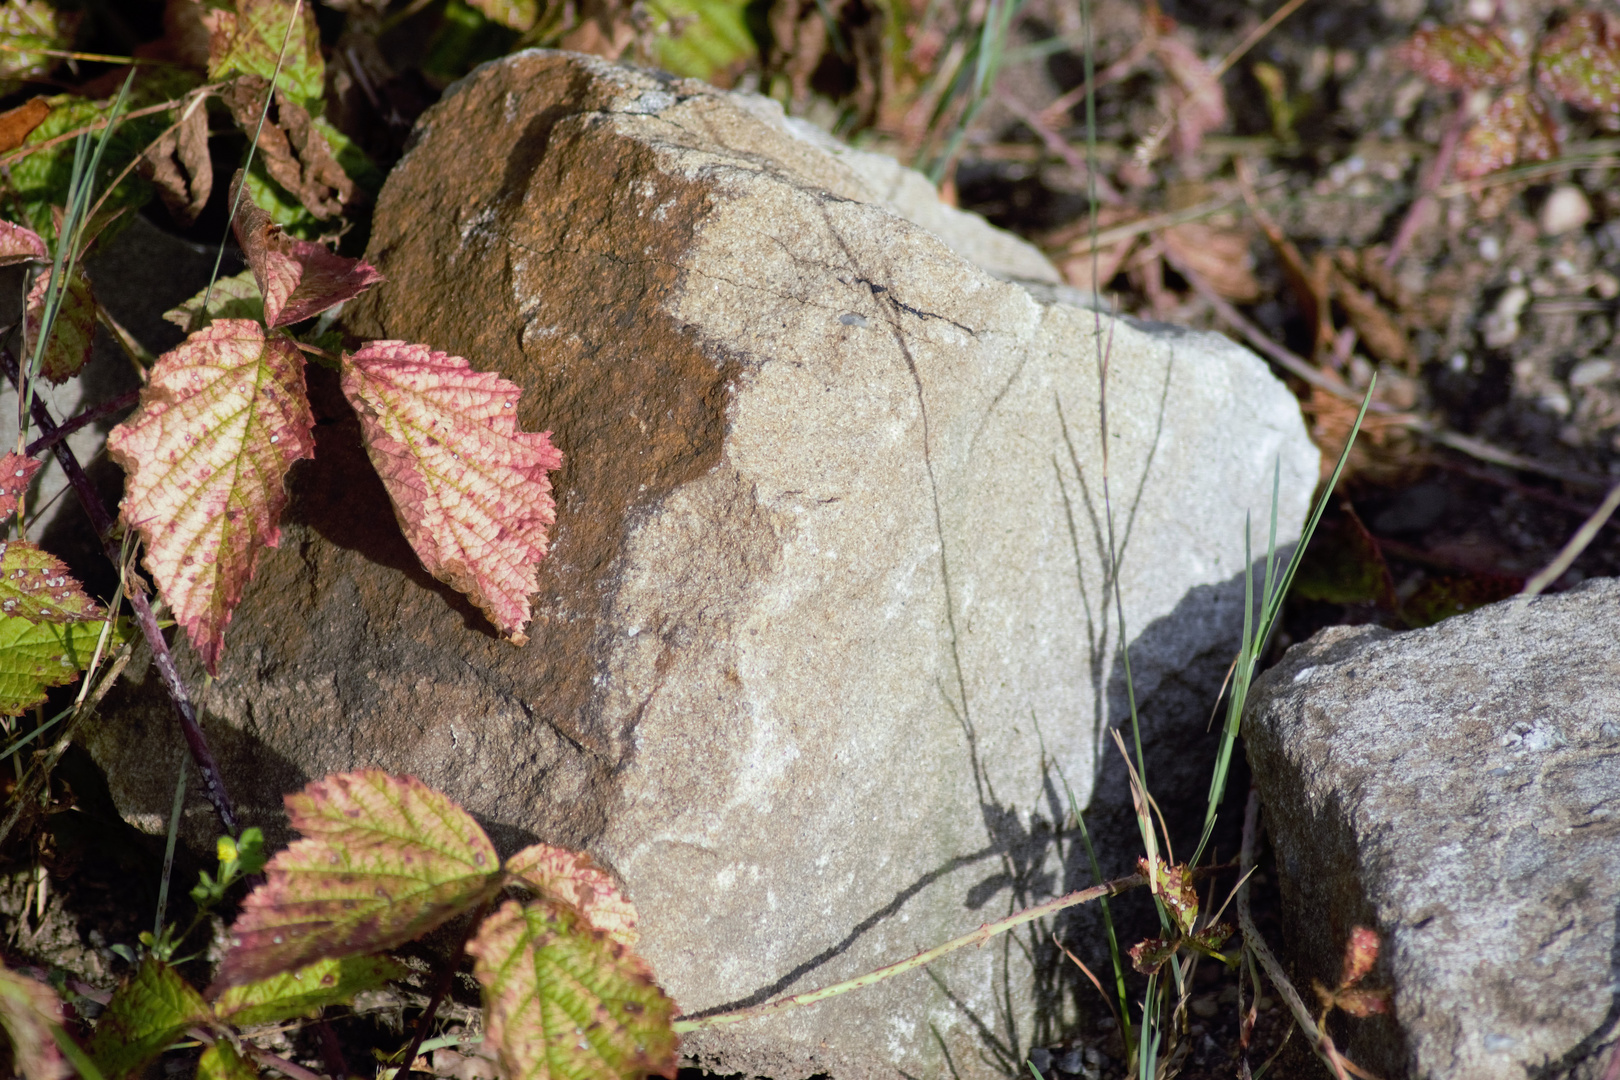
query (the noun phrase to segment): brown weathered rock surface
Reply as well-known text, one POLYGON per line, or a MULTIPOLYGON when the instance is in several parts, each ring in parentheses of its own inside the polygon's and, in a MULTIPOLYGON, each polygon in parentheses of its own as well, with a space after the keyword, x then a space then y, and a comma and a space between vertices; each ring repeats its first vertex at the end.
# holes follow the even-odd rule
MULTIPOLYGON (((508 849, 532 837, 587 847, 623 879, 643 918, 643 952, 688 1014, 806 989, 892 962, 1022 905, 1090 883, 1072 834, 1058 832, 1063 774, 1084 805, 1104 769, 1100 727, 1119 718, 1119 634, 1104 582, 1097 329, 1110 344, 1111 479, 1134 672, 1159 746, 1197 738, 1240 629, 1244 514, 1266 522, 1275 461, 1282 465, 1281 538, 1294 537, 1318 468, 1293 399, 1254 356, 1218 337, 1119 323, 1050 299, 1055 275, 1031 248, 943 206, 917 208, 949 242, 902 217, 909 174, 799 135, 769 103, 558 53, 524 53, 478 70, 426 116, 379 202, 370 255, 389 280, 346 315, 356 334, 420 340, 523 385, 522 422, 563 449, 554 550, 542 568, 527 648, 502 643, 469 605, 416 568, 329 379, 311 373, 324 412, 315 461, 297 473, 281 549, 268 554, 228 634, 221 679, 201 695, 208 727, 250 820, 275 823, 280 794, 326 771, 372 766, 413 773, 465 803, 508 849), (1185 715, 1165 707, 1171 688, 1198 704, 1185 715)), ((1052 1037, 1066 1009, 1045 931, 1037 927, 901 980, 786 1016, 689 1037, 686 1052, 717 1071, 797 1077, 989 1076, 1015 1070, 1032 1040, 1052 1037)), ((118 708, 93 747, 127 813, 154 821, 167 809, 179 749, 152 679, 118 708)), ((1180 768, 1204 782, 1209 762, 1182 755, 1180 768)))

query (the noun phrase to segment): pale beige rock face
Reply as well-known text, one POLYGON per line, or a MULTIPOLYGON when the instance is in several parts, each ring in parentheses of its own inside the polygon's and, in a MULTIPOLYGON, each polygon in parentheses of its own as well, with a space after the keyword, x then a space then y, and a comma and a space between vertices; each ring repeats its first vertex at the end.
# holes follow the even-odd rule
MULTIPOLYGON (((1281 539, 1296 537, 1318 466, 1293 399, 1254 356, 1216 336, 1140 328, 1040 298, 1019 283, 1057 280, 1034 249, 942 206, 925 213, 949 242, 899 216, 916 177, 797 135, 770 104, 557 53, 525 53, 478 70, 430 113, 380 198, 370 253, 389 280, 347 314, 355 333, 421 340, 521 383, 525 427, 552 430, 565 455, 554 551, 543 567, 529 646, 500 642, 470 607, 414 570, 375 487, 343 471, 359 457, 354 424, 331 399, 315 462, 298 479, 281 550, 269 554, 228 636, 224 675, 204 699, 210 727, 248 815, 272 821, 278 794, 311 775, 370 764, 415 773, 469 805, 508 847, 535 838, 586 846, 623 880, 642 914, 644 954, 688 1014, 813 988, 897 960, 1022 906, 1089 883, 1071 834, 1053 830, 1058 765, 1082 804, 1090 797, 1118 669, 1118 626, 1104 589, 1097 331, 1110 343, 1111 478, 1138 692, 1148 701, 1167 678, 1213 694, 1239 631, 1244 514, 1267 521, 1274 463, 1281 462, 1281 539)), ((1033 1039, 1054 1037, 1066 1010, 1042 928, 793 1015, 690 1036, 685 1051, 715 1071, 798 1077, 992 1076, 1015 1070, 1033 1039)), ((163 705, 151 696, 129 701, 96 750, 130 814, 161 814, 173 789, 163 705)))

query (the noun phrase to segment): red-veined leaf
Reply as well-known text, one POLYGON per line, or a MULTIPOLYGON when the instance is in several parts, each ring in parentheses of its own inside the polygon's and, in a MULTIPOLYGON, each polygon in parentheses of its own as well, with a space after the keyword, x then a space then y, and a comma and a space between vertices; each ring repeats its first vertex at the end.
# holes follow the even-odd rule
POLYGON ((1433 84, 1454 89, 1473 89, 1505 86, 1523 77, 1528 69, 1528 57, 1498 28, 1461 24, 1423 28, 1395 49, 1395 56, 1433 84))
POLYGON ((28 227, 0 220, 0 266, 7 266, 31 260, 48 261, 49 255, 45 242, 38 234, 28 227))
POLYGON ((1558 155, 1560 141, 1557 126, 1538 97, 1523 88, 1503 92, 1463 137, 1455 159, 1454 170, 1459 179, 1474 179, 1521 162, 1550 160, 1558 155))
POLYGON ((1591 112, 1620 113, 1620 27, 1614 18, 1596 11, 1575 13, 1541 40, 1538 57, 1538 77, 1542 84, 1564 101, 1591 112))
MULTIPOLYGON (((52 330, 41 360, 40 374, 58 385, 78 373, 90 357, 96 323, 96 305, 88 278, 81 269, 77 269, 67 278, 67 285, 61 294, 52 330)), ((30 353, 41 331, 49 284, 53 275, 50 270, 37 277, 27 297, 25 330, 30 353)))
MULTIPOLYGON (((76 622, 64 624, 38 623, 19 617, 0 617, 0 715, 15 716, 45 699, 47 688, 71 682, 90 662, 102 631, 100 622, 76 622)), ((108 648, 128 638, 128 622, 120 619, 108 648)))
POLYGON ((28 541, 0 541, 0 614, 24 618, 32 622, 67 623, 102 619, 103 613, 99 606, 82 591, 82 587, 68 572, 64 564, 54 556, 28 541))
POLYGON ((324 69, 318 27, 310 6, 301 0, 290 3, 285 0, 234 0, 233 9, 217 8, 203 12, 202 19, 210 34, 208 71, 210 80, 216 81, 233 74, 253 74, 268 79, 275 73, 278 86, 287 90, 306 107, 318 108, 324 94, 324 69), (288 38, 288 23, 295 18, 299 21, 288 38), (283 40, 287 40, 285 54, 281 56, 283 40))
POLYGON ((495 1050, 506 1080, 598 1080, 611 1077, 638 1078, 648 1073, 674 1077, 678 1041, 672 1029, 673 1003, 657 986, 643 961, 621 944, 590 928, 573 908, 540 901, 525 906, 509 900, 482 924, 466 950, 475 958, 474 973, 484 988, 486 1044, 495 1050))
POLYGON ((1346 944, 1340 983, 1341 988, 1353 986, 1368 974, 1376 963, 1380 948, 1380 940, 1377 932, 1365 926, 1357 925, 1353 928, 1346 944))
POLYGON ((215 1014, 239 1027, 278 1022, 302 1016, 314 1016, 323 1006, 349 1004, 361 992, 381 987, 389 981, 407 976, 409 970, 385 956, 353 956, 341 958, 323 958, 305 967, 225 990, 215 1002, 215 1014))
MULTIPOLYGON (((383 279, 378 271, 362 260, 339 257, 323 245, 290 237, 244 191, 232 227, 263 297, 266 323, 272 328, 297 323, 356 296, 383 279)), ((233 196, 241 181, 240 171, 233 185, 233 196)))
POLYGON ((27 1080, 68 1080, 74 1073, 57 1045, 52 1029, 59 1028, 62 1020, 62 1005, 55 991, 45 984, 0 966, 0 1024, 9 1042, 11 1068, 27 1080))
POLYGON ((402 529, 427 571, 467 595, 508 639, 521 646, 527 639, 522 631, 530 616, 528 596, 537 587, 536 567, 547 551, 547 531, 556 517, 548 473, 562 466, 562 455, 550 443, 549 434, 519 431, 515 408, 521 389, 494 374, 475 372, 466 360, 401 341, 376 341, 343 358, 342 390, 360 417, 368 454, 386 486, 402 529))
POLYGON ((285 474, 293 462, 313 455, 313 419, 305 392, 304 361, 295 345, 278 334, 267 338, 262 325, 228 318, 195 333, 156 361, 138 411, 109 435, 109 451, 129 474, 121 516, 143 536, 146 561, 163 595, 211 673, 217 670, 225 628, 253 573, 260 548, 279 543, 279 518, 286 502, 285 474))
POLYGON ((118 986, 96 1026, 88 1050, 106 1080, 116 1080, 136 1072, 159 1055, 185 1029, 207 1018, 208 1010, 201 997, 170 966, 150 956, 118 986))
POLYGON ((395 777, 373 770, 328 776, 285 798, 292 826, 304 836, 266 865, 267 880, 245 899, 214 985, 215 993, 299 968, 321 959, 375 953, 413 939, 491 897, 503 882, 498 857, 484 832, 462 808, 413 777, 395 777))
POLYGON ((33 477, 41 467, 40 461, 11 452, 0 458, 0 520, 15 512, 20 498, 24 495, 33 477))
POLYGON ((506 870, 542 896, 568 904, 581 912, 588 924, 626 947, 634 947, 639 939, 636 911, 633 904, 620 892, 610 875, 586 854, 546 844, 536 844, 522 850, 507 860, 506 870))

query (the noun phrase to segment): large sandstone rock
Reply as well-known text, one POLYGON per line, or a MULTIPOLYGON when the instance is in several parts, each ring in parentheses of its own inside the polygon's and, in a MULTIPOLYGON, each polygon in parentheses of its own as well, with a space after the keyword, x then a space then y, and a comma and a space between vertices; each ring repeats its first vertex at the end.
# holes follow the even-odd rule
POLYGON ((1380 1076, 1426 1080, 1511 1080, 1612 1076, 1620 992, 1620 580, 1601 580, 1565 595, 1504 602, 1418 632, 1397 635, 1375 628, 1332 628, 1295 648, 1256 685, 1244 731, 1281 877, 1286 928, 1300 978, 1333 985, 1349 928, 1359 922, 1385 934, 1385 955, 1375 978, 1394 989, 1395 1018, 1348 1022, 1348 1056, 1380 1076))
MULTIPOLYGON (((355 333, 420 340, 502 372, 525 387, 521 419, 564 450, 554 550, 542 568, 528 646, 505 644, 462 598, 424 576, 404 544, 329 377, 311 374, 325 412, 315 462, 299 471, 280 549, 267 555, 229 633, 221 678, 201 695, 207 726, 248 819, 275 825, 282 793, 323 772, 373 765, 414 773, 468 805, 508 848, 535 838, 587 847, 622 878, 642 915, 644 953, 685 1011, 695 1014, 851 977, 1090 880, 1071 833, 1058 832, 1064 777, 1084 806, 1103 770, 1102 726, 1120 719, 1119 634, 1105 583, 1098 338, 1110 345, 1111 481, 1134 671, 1160 746, 1197 735, 1239 633, 1244 515, 1265 521, 1280 460, 1282 537, 1295 537, 1318 466, 1293 399, 1254 356, 1216 336, 1129 325, 1053 300, 1055 275, 1031 248, 935 201, 919 207, 914 174, 803 135, 770 103, 564 54, 529 52, 480 69, 428 114, 378 204, 370 255, 389 280, 346 315, 355 333), (1157 709, 1174 691, 1198 699, 1196 716, 1157 709), (949 243, 902 216, 927 217, 949 243)), ((685 1051, 713 1069, 777 1077, 990 1076, 1013 1070, 1032 1041, 1055 1038, 1068 1011, 1044 929, 799 1013, 688 1038, 685 1051)), ((93 743, 122 807, 155 823, 168 807, 179 746, 150 680, 121 705, 93 743)), ((1180 765, 1205 781, 1208 758, 1180 765)))

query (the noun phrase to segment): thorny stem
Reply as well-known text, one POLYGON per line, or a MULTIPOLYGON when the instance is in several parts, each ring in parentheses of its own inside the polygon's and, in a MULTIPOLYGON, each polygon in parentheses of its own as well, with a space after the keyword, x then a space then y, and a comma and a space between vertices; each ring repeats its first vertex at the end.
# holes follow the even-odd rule
MULTIPOLYGON (((227 832, 234 836, 239 832, 238 818, 216 761, 198 723, 195 710, 168 645, 144 592, 137 587, 126 590, 142 634, 152 651, 154 661, 177 716, 191 755, 202 777, 204 793, 227 832)), ((59 438, 52 449, 103 546, 104 551, 115 566, 122 567, 117 545, 111 540, 114 522, 69 445, 59 438)), ((31 405, 31 416, 46 438, 51 436, 59 429, 44 402, 36 398, 31 405)), ((5 373, 15 386, 20 384, 20 370, 8 347, 0 356, 5 373)))
POLYGON ((133 390, 81 412, 57 426, 54 430, 28 444, 23 456, 34 457, 48 449, 53 449, 58 442, 87 425, 119 413, 138 402, 140 390, 133 390))
POLYGON ((1237 912, 1245 947, 1260 963, 1274 987, 1288 1006, 1300 1028, 1339 1080, 1349 1080, 1345 1068, 1346 1063, 1338 1051, 1330 1035, 1317 1025, 1280 964, 1256 928, 1250 911, 1249 896, 1250 871, 1253 867, 1259 812, 1259 791, 1257 786, 1251 786, 1245 813, 1240 870, 1241 876, 1236 901, 1237 912))
MULTIPOLYGON (((428 1003, 420 1019, 402 1062, 395 1074, 396 1080, 408 1076, 412 1070, 412 1065, 428 1032, 432 1027, 438 1009, 451 988, 456 966, 452 960, 444 960, 439 965, 439 971, 428 1003)), ((483 922, 491 906, 491 900, 485 900, 467 923, 460 946, 453 955, 461 955, 474 930, 483 922)))

